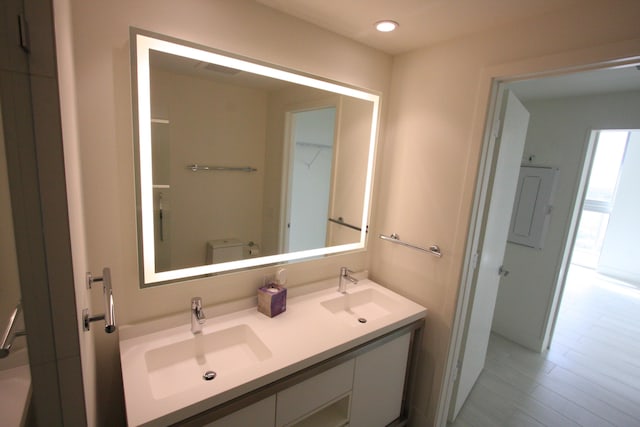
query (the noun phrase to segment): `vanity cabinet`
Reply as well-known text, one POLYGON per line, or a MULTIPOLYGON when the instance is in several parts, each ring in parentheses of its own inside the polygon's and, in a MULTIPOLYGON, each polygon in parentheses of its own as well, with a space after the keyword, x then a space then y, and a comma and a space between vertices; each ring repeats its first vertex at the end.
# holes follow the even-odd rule
POLYGON ((211 423, 201 425, 208 427, 238 427, 242 426, 263 427, 382 427, 390 424, 402 415, 402 407, 405 396, 407 371, 411 346, 412 331, 401 335, 383 343, 374 342, 364 347, 364 352, 356 352, 347 360, 277 392, 264 399, 243 408, 211 423))
POLYGON ((245 301, 247 308, 238 310, 237 302, 225 308, 229 311, 210 320, 196 336, 180 315, 120 329, 120 352, 128 422, 130 426, 163 427, 170 425, 203 427, 314 427, 367 427, 404 425, 408 419, 412 372, 416 362, 426 314, 425 308, 367 279, 351 286, 347 294, 337 293, 335 279, 308 285, 300 295, 289 299, 286 313, 273 319, 258 313, 252 300, 245 301), (203 374, 211 370, 218 374, 213 378, 203 374))

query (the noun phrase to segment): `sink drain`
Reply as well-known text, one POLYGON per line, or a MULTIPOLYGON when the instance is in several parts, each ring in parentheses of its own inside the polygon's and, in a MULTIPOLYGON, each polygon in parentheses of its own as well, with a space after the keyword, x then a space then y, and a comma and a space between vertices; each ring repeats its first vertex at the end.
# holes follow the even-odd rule
POLYGON ((358 317, 358 322, 362 323, 366 323, 367 321, 367 319, 362 317, 360 317, 359 319, 358 317))
POLYGON ((216 372, 212 371, 208 371, 203 374, 203 378, 205 381, 209 381, 213 380, 216 376, 217 375, 216 372))

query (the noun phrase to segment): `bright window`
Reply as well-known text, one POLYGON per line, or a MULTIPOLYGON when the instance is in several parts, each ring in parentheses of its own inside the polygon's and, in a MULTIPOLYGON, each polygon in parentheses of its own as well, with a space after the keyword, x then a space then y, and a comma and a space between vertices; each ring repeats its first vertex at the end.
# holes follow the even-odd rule
POLYGON ((625 131, 604 130, 599 132, 594 160, 592 166, 583 210, 577 234, 572 262, 591 268, 596 268, 614 201, 619 176, 625 153, 629 132, 625 131))
POLYGON ((609 203, 613 203, 620 169, 624 156, 628 135, 628 131, 600 131, 599 133, 596 151, 594 161, 592 166, 586 198, 587 201, 596 201, 609 203))

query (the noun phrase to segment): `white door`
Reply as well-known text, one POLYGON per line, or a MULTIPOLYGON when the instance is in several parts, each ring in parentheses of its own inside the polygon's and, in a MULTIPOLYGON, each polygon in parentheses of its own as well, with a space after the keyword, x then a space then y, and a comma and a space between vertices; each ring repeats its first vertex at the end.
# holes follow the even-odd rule
POLYGON ((452 401, 453 405, 452 420, 457 415, 481 372, 484 366, 499 283, 500 273, 505 251, 509 227, 529 119, 529 113, 519 100, 510 92, 506 92, 506 101, 501 120, 502 125, 496 142, 499 150, 493 175, 493 184, 488 202, 489 208, 484 227, 483 236, 478 255, 478 269, 473 293, 471 297, 466 329, 466 341, 462 343, 460 371, 458 377, 458 386, 452 401))
POLYGON ((336 107, 323 108, 293 113, 291 123, 292 128, 290 132, 292 136, 290 158, 293 162, 290 167, 291 175, 287 228, 288 234, 285 250, 291 252, 320 248, 325 246, 330 195, 336 107))

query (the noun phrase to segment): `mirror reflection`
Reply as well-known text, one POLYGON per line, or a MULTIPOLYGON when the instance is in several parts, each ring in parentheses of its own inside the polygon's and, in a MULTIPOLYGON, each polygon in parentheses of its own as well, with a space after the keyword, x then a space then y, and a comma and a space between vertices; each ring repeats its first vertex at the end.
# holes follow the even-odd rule
MULTIPOLYGON (((31 378, 25 327, 23 313, 21 307, 21 291, 14 223, 12 209, 8 167, 5 146, 5 129, 0 105, 0 289, 0 351, 0 390, 2 394, 3 403, 10 401, 10 406, 4 405, 1 420, 3 425, 17 425, 25 418, 31 395, 31 378)), ((16 131, 8 126, 7 132, 16 131)))
POLYGON ((363 248, 365 243, 378 108, 377 95, 234 57, 184 43, 154 37, 135 31, 135 84, 137 88, 137 130, 139 226, 141 238, 139 245, 143 269, 143 285, 176 280, 188 277, 363 248))

